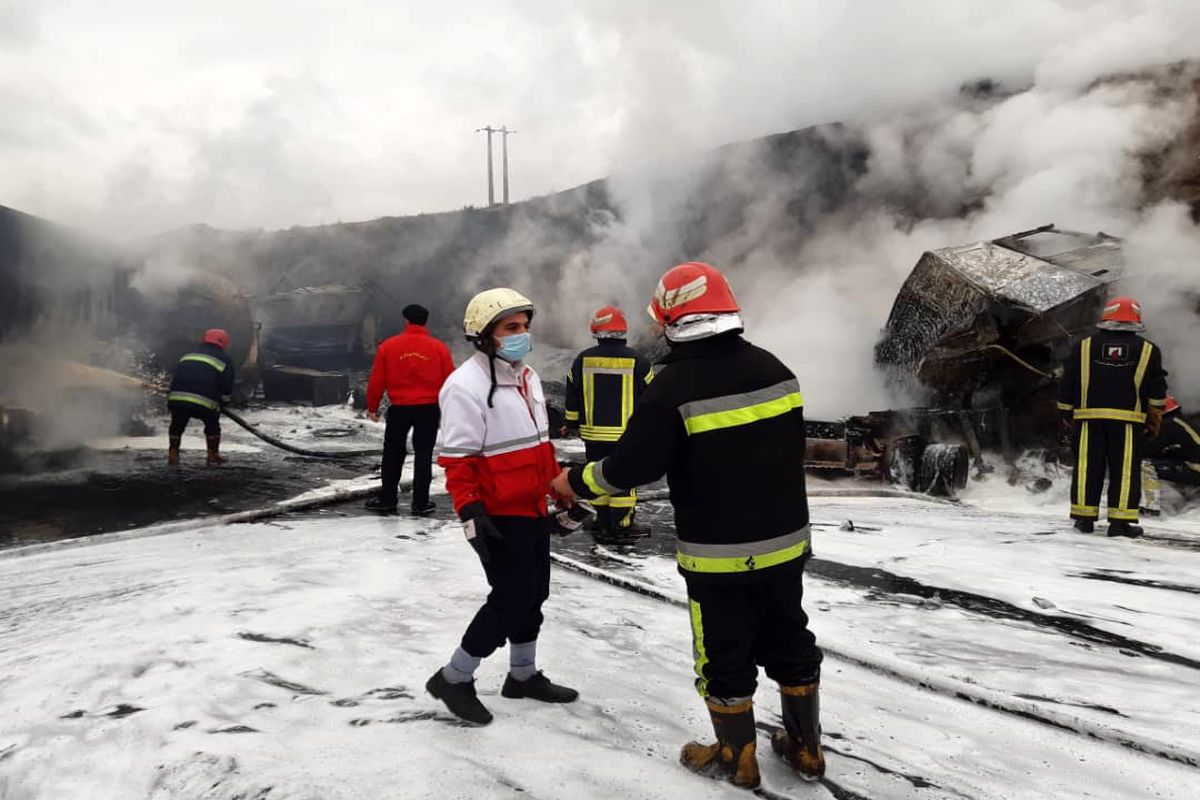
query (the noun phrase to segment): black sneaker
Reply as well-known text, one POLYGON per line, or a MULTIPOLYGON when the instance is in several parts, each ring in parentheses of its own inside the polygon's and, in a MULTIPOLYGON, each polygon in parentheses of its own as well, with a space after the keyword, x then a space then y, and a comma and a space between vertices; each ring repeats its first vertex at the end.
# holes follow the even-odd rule
POLYGON ((426 516, 437 510, 437 504, 433 501, 429 501, 421 507, 415 504, 411 507, 410 512, 413 516, 426 516))
POLYGON ((1092 520, 1076 519, 1074 522, 1074 528, 1078 531, 1084 533, 1094 533, 1094 524, 1092 520))
POLYGON ((518 699, 527 698, 549 703, 570 703, 578 699, 579 694, 576 690, 553 683, 539 670, 536 674, 524 681, 516 680, 510 673, 507 677, 501 691, 502 696, 512 699, 518 699))
POLYGON ((451 683, 445 679, 440 667, 427 682, 425 688, 433 696, 443 702, 451 713, 464 721, 478 725, 487 725, 493 720, 493 716, 479 700, 475 690, 474 681, 463 683, 451 683))
POLYGON ((370 511, 383 514, 388 514, 396 512, 398 505, 396 500, 387 501, 377 496, 368 500, 363 506, 370 511))
POLYGON ((1109 522, 1107 533, 1108 537, 1121 537, 1136 538, 1143 535, 1143 530, 1140 526, 1134 525, 1127 521, 1123 520, 1113 520, 1109 522))

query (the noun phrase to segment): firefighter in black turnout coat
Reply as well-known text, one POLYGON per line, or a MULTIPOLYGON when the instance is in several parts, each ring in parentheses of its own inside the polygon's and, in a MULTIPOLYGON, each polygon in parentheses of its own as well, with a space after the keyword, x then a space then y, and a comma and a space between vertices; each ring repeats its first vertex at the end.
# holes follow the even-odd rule
POLYGON ((1099 516, 1099 505, 1106 472, 1108 477, 1108 536, 1138 536, 1143 532, 1137 524, 1141 492, 1141 467, 1144 427, 1152 438, 1159 436, 1167 394, 1167 381, 1159 348, 1137 334, 1144 330, 1139 302, 1122 296, 1109 302, 1097 327, 1099 331, 1076 344, 1063 369, 1058 406, 1074 425, 1076 462, 1072 483, 1070 513, 1078 530, 1091 533, 1099 516))
POLYGON ((1148 443, 1145 454, 1147 458, 1154 458, 1174 463, 1179 468, 1173 474, 1173 480, 1195 486, 1200 486, 1200 433, 1184 419, 1179 402, 1172 396, 1168 394, 1164 412, 1163 423, 1160 435, 1148 443))
POLYGON ((229 399, 235 383, 235 369, 225 350, 230 342, 226 330, 210 329, 204 335, 200 346, 180 359, 170 386, 168 397, 168 407, 170 414, 168 463, 175 466, 179 463, 181 439, 190 418, 197 418, 203 422, 207 445, 207 464, 223 464, 225 460, 220 454, 221 429, 219 420, 221 404, 229 399))
MULTIPOLYGON (((595 312, 589 324, 598 345, 579 353, 566 377, 565 418, 567 428, 578 428, 588 461, 598 461, 612 453, 651 376, 649 361, 626 344, 628 327, 625 315, 618 307, 606 306, 595 312)), ((623 541, 647 531, 635 528, 636 492, 631 488, 628 492, 597 497, 592 501, 597 513, 597 541, 623 541)))
POLYGON ((759 784, 753 701, 760 665, 781 687, 784 726, 771 745, 803 778, 816 779, 824 773, 818 713, 818 683, 821 654, 801 606, 803 569, 811 550, 803 461, 805 438, 801 393, 796 377, 775 356, 743 340, 741 311, 725 277, 711 265, 687 262, 665 273, 649 306, 672 348, 638 405, 611 456, 561 473, 552 485, 556 492, 586 498, 619 494, 667 475, 678 535, 677 560, 688 590, 698 692, 706 700, 717 739, 716 744, 687 743, 680 758, 690 770, 752 789, 759 784))

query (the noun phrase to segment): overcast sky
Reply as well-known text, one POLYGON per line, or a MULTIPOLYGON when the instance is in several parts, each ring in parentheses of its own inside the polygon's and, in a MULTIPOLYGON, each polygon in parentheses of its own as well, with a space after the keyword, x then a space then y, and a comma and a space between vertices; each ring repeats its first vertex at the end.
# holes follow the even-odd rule
POLYGON ((1105 70, 1200 54, 1196 0, 729 0, 565 0, 404 2, 229 0, 0 0, 0 204, 122 236, 134 236, 199 221, 222 227, 282 227, 460 208, 485 201, 484 140, 474 129, 488 123, 520 130, 510 141, 514 200, 566 188, 617 170, 740 139, 839 118, 884 114, 888 108, 951 92, 964 80, 993 75, 1009 82, 1080 83, 1105 70))

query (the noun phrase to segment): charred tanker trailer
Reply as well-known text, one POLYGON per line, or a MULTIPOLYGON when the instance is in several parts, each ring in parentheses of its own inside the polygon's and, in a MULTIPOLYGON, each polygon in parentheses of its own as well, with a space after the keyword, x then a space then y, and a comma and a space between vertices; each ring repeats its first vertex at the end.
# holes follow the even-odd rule
POLYGON ((1024 448, 1064 449, 1066 444, 1056 408, 1057 374, 1074 340, 1092 330, 1114 282, 1121 278, 1125 265, 1119 240, 1108 235, 1064 231, 1049 225, 989 241, 925 252, 900 289, 875 352, 875 361, 899 395, 926 398, 925 407, 874 413, 833 423, 811 422, 807 460, 812 468, 867 475, 923 491, 948 492, 965 484, 970 461, 983 469, 982 450, 991 448, 1010 456, 1024 448))

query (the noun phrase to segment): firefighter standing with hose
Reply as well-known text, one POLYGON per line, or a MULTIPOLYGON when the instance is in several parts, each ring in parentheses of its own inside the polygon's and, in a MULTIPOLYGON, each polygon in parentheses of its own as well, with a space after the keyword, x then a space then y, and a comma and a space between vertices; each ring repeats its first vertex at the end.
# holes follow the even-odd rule
POLYGON ((207 465, 223 464, 226 460, 220 453, 221 430, 220 425, 221 406, 230 399, 235 381, 234 366, 225 351, 229 344, 229 334, 221 329, 209 329, 203 336, 200 346, 180 359, 171 382, 168 395, 168 407, 170 414, 168 464, 174 466, 179 465, 182 436, 190 419, 197 418, 203 422, 207 446, 207 465))
POLYGON ((753 702, 759 664, 780 686, 785 730, 773 736, 772 747, 803 779, 814 780, 824 774, 818 710, 818 681, 822 656, 801 606, 803 570, 811 551, 804 468, 805 432, 800 391, 796 376, 773 355, 743 340, 740 308, 724 275, 709 264, 690 262, 669 270, 659 283, 649 310, 672 346, 609 457, 560 473, 551 486, 556 493, 587 498, 619 494, 667 475, 678 535, 678 566, 687 584, 695 655, 696 687, 708 706, 717 741, 709 746, 692 741, 683 747, 680 760, 690 770, 749 789, 760 785, 753 702), (766 502, 747 504, 747 497, 764 497, 766 502))
POLYGON ((444 384, 439 398, 442 416, 442 448, 438 463, 445 469, 447 486, 469 542, 482 563, 491 592, 467 628, 449 662, 426 681, 426 689, 460 719, 479 725, 490 723, 493 716, 477 697, 473 675, 482 661, 508 641, 511 668, 500 693, 506 698, 526 698, 552 703, 573 702, 579 694, 573 689, 554 684, 536 666, 536 644, 543 618, 541 608, 550 593, 550 524, 546 499, 550 483, 560 468, 551 441, 544 393, 537 373, 523 361, 532 348, 529 329, 535 306, 512 288, 496 288, 476 295, 465 310, 464 331, 478 352, 457 368, 444 384))
POLYGON ((1076 343, 1064 366, 1057 406, 1074 429, 1076 462, 1072 481, 1070 514, 1078 531, 1093 533, 1106 473, 1108 477, 1108 536, 1140 537, 1142 529, 1137 526, 1141 493, 1142 428, 1153 438, 1159 436, 1167 394, 1166 376, 1159 348, 1138 334, 1145 330, 1139 302, 1129 297, 1117 297, 1106 304, 1097 333, 1076 343))
MULTIPOLYGON (((597 340, 597 345, 582 352, 575 359, 566 377, 565 417, 567 428, 578 428, 588 461, 598 461, 611 454, 651 377, 650 362, 626 344, 628 327, 625 315, 619 308, 607 306, 595 311, 590 324, 591 333, 597 340)), ((648 531, 642 526, 635 526, 636 492, 631 488, 627 493, 598 497, 592 502, 597 511, 596 541, 609 542, 627 541, 648 531)))

